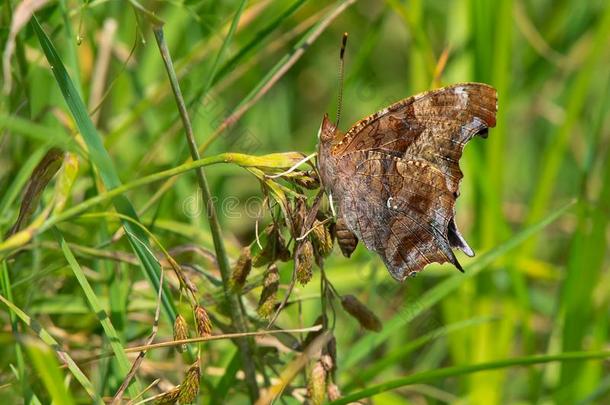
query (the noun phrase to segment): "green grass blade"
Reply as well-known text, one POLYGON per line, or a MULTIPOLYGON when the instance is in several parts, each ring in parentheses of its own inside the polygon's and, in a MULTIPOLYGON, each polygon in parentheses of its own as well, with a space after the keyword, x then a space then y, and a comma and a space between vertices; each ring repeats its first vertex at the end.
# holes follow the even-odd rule
MULTIPOLYGON (((52 68, 53 73, 73 117, 87 145, 90 159, 92 163, 98 170, 103 182, 108 189, 112 189, 121 186, 121 182, 110 157, 104 146, 101 138, 89 116, 86 106, 76 90, 63 64, 52 43, 42 29, 35 17, 31 23, 46 57, 52 68)), ((147 242, 145 234, 137 227, 127 221, 122 221, 124 226, 131 246, 138 257, 146 275, 154 291, 158 291, 159 283, 160 268, 147 242)), ((119 213, 132 218, 136 221, 140 222, 136 212, 128 199, 121 194, 113 198, 114 207, 119 213)), ((177 314, 168 289, 164 286, 162 297, 162 303, 165 313, 172 322, 177 314)))
POLYGON ((250 41, 242 48, 228 61, 221 67, 217 74, 213 79, 212 84, 214 84, 220 80, 229 73, 234 70, 237 65, 243 60, 246 55, 265 40, 284 21, 300 8, 306 0, 297 0, 288 8, 275 19, 265 27, 256 33, 250 41))
POLYGON ((361 360, 368 355, 377 347, 394 335, 418 315, 438 302, 461 285, 465 279, 474 277, 491 263, 546 227, 567 212, 575 204, 571 202, 547 216, 541 221, 526 228, 510 239, 483 255, 477 260, 465 268, 465 275, 460 274, 450 277, 437 285, 426 293, 414 304, 405 308, 384 324, 383 330, 375 334, 369 334, 353 345, 341 366, 345 368, 352 368, 361 360))
POLYGON ((66 388, 58 361, 53 352, 48 346, 46 346, 32 339, 26 339, 25 346, 33 367, 42 380, 47 391, 54 404, 61 405, 71 405, 76 404, 71 394, 66 388))
POLYGON ((473 326, 480 325, 494 320, 494 318, 488 317, 478 317, 480 318, 469 319, 442 326, 412 341, 410 341, 393 351, 386 354, 372 365, 363 370, 356 375, 354 380, 342 388, 348 393, 357 383, 363 383, 367 381, 372 381, 377 375, 393 365, 398 364, 412 352, 433 340, 450 334, 456 331, 473 326))
MULTIPOLYGON (((95 313, 99 320, 117 360, 119 371, 121 375, 120 378, 124 378, 128 373, 130 369, 130 364, 125 352, 120 338, 110 320, 110 318, 103 307, 68 245, 60 232, 55 228, 55 234, 66 259, 72 269, 73 273, 80 285, 91 308, 95 313)), ((141 385, 136 380, 136 384, 131 384, 128 390, 133 399, 141 390, 141 385)))
POLYGON ((51 336, 49 332, 45 329, 36 321, 31 318, 24 312, 10 301, 5 298, 4 296, 0 295, 0 301, 6 305, 11 310, 29 327, 33 330, 42 341, 49 346, 54 349, 57 354, 66 365, 76 379, 86 391, 96 404, 103 404, 102 399, 98 396, 92 383, 80 369, 68 353, 63 350, 61 345, 51 336))
POLYGON ((527 366, 552 362, 584 361, 589 360, 600 360, 610 358, 610 351, 598 351, 596 352, 570 352, 553 355, 538 355, 522 357, 463 366, 449 367, 415 374, 370 387, 352 394, 347 395, 336 401, 330 403, 336 405, 347 404, 363 398, 369 398, 377 394, 398 388, 414 384, 429 382, 438 379, 469 374, 484 371, 500 369, 516 366, 527 366))
MULTIPOLYGON (((573 133, 576 125, 580 119, 582 111, 587 105, 587 96, 590 91, 594 70, 608 45, 608 39, 610 35, 610 7, 605 7, 602 14, 599 18, 591 47, 582 66, 579 70, 570 87, 567 96, 566 116, 543 156, 541 172, 534 195, 531 201, 527 223, 531 223, 541 218, 550 200, 556 184, 558 175, 570 137, 573 133)), ((535 238, 525 244, 523 248, 526 253, 532 250, 536 242, 535 238)))

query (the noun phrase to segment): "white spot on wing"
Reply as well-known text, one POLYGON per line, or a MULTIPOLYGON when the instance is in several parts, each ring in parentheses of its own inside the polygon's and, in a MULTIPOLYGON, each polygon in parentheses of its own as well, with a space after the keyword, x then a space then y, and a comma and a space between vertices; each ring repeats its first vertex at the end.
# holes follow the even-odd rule
POLYGON ((454 92, 458 97, 460 105, 461 108, 465 108, 467 106, 469 97, 468 93, 464 87, 462 86, 458 86, 454 88, 454 92))

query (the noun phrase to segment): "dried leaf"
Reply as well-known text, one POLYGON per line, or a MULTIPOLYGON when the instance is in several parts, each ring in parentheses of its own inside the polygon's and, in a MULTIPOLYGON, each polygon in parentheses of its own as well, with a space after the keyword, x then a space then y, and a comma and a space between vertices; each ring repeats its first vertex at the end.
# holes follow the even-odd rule
POLYGON ((56 148, 52 148, 47 153, 33 171, 24 191, 18 217, 16 221, 5 237, 5 239, 21 230, 24 224, 28 222, 37 207, 44 190, 61 166, 63 159, 64 153, 60 150, 56 148))

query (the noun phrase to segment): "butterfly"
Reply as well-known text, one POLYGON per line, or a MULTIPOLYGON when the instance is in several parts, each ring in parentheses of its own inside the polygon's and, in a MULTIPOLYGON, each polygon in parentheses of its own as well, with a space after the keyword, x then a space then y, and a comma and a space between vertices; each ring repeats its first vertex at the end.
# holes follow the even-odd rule
POLYGON ((452 249, 457 248, 470 257, 475 254, 459 231, 455 219, 455 202, 459 195, 459 184, 463 176, 458 164, 465 144, 475 136, 487 137, 488 129, 496 125, 497 95, 493 87, 480 83, 459 83, 403 99, 357 122, 344 135, 325 114, 319 130, 318 157, 317 164, 323 186, 338 208, 338 220, 371 250, 379 254, 392 276, 400 282, 423 269, 427 264, 448 262, 463 271, 452 249))

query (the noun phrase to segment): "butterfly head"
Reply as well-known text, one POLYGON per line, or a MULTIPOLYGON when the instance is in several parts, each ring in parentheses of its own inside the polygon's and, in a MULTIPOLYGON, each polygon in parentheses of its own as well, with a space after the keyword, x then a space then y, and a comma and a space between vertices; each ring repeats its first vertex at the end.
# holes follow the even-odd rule
POLYGON ((331 142, 334 138, 336 134, 337 129, 334 123, 329 120, 328 114, 325 114, 318 133, 318 139, 321 144, 327 144, 331 142))

